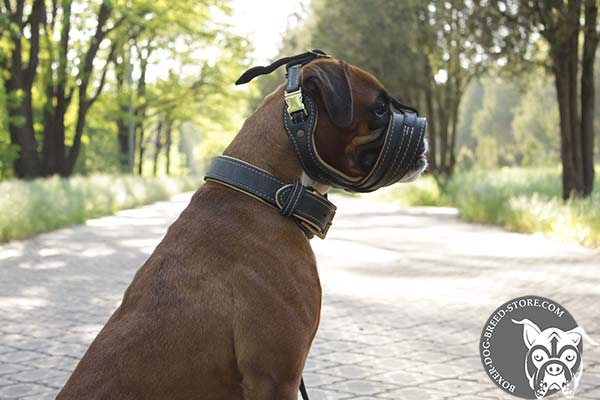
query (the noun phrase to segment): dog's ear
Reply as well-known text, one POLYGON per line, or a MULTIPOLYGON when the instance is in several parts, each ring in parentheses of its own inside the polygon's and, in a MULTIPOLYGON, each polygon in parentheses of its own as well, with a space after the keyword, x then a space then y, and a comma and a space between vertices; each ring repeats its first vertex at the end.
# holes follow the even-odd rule
POLYGON ((351 126, 353 115, 353 99, 352 92, 347 70, 347 64, 343 62, 324 61, 311 63, 305 66, 302 71, 302 87, 310 93, 320 96, 326 108, 328 114, 333 123, 340 128, 347 128, 351 126))
POLYGON ((523 336, 524 342, 528 349, 530 349, 534 342, 537 337, 541 332, 540 328, 534 323, 528 319, 524 319, 520 321, 517 321, 513 319, 512 320, 513 323, 523 325, 523 336))
POLYGON ((585 331, 582 327, 579 326, 567 332, 565 332, 569 338, 570 339, 572 340, 576 347, 577 346, 578 346, 582 338, 584 338, 591 344, 598 347, 598 343, 597 343, 589 337, 585 331))

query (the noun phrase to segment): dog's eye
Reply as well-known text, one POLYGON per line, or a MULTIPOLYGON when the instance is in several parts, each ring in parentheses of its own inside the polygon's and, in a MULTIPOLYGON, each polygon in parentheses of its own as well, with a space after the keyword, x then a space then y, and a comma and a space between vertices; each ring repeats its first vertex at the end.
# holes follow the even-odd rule
POLYGON ((575 356, 570 354, 566 356, 566 360, 569 361, 573 361, 575 357, 573 357, 575 356))
POLYGON ((377 105, 376 106, 373 110, 373 111, 377 117, 381 117, 385 116, 387 112, 387 108, 385 104, 383 103, 377 105))
POLYGON ((541 354, 537 354, 533 356, 534 360, 539 361, 541 361, 543 358, 541 354))

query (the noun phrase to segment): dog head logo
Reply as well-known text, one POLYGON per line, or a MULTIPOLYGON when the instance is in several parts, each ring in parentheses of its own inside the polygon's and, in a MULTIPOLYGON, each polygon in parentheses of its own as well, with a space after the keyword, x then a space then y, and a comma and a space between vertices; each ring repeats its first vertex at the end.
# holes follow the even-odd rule
POLYGON ((572 399, 582 374, 583 368, 581 353, 581 342, 584 338, 592 344, 597 345, 585 332, 583 328, 579 327, 566 331, 553 327, 542 330, 533 322, 528 319, 516 320, 511 321, 523 327, 523 338, 527 351, 525 358, 525 371, 530 387, 534 392, 537 399, 541 399, 547 395, 561 391, 567 399, 572 399))

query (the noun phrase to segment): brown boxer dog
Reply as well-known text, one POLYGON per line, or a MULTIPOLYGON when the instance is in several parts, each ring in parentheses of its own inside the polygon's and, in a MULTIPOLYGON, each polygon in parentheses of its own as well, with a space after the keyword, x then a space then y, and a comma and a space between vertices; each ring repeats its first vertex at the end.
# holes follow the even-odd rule
MULTIPOLYGON (((56 399, 62 400, 125 399, 296 400, 304 364, 319 323, 321 303, 321 288, 314 254, 305 234, 292 219, 282 216, 274 209, 244 194, 214 182, 207 182, 199 188, 182 214, 169 228, 165 237, 135 276, 120 305, 90 346, 56 399)), ((369 157, 369 147, 380 148, 382 133, 389 118, 387 108, 389 100, 383 87, 374 77, 359 68, 331 59, 318 59, 302 67, 301 87, 316 99, 319 117, 315 132, 316 145, 322 159, 350 177, 361 177, 368 172, 361 157, 369 157)), ((325 192, 328 187, 307 177, 286 135, 282 121, 284 85, 265 98, 255 113, 249 117, 224 154, 245 161, 289 182, 299 181, 325 192)), ((405 180, 413 179, 423 171, 426 163, 421 155, 405 180)))

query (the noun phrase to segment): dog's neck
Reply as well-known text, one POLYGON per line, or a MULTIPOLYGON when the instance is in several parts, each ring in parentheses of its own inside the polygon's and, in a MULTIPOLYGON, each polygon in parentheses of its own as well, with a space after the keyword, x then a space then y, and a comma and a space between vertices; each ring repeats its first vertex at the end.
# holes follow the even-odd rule
POLYGON ((329 186, 316 182, 306 175, 295 152, 289 140, 283 124, 284 94, 284 86, 282 85, 267 97, 256 111, 246 120, 238 134, 224 152, 225 155, 242 160, 262 169, 287 182, 299 181, 306 186, 311 186, 320 192, 325 193, 329 190, 329 186))

